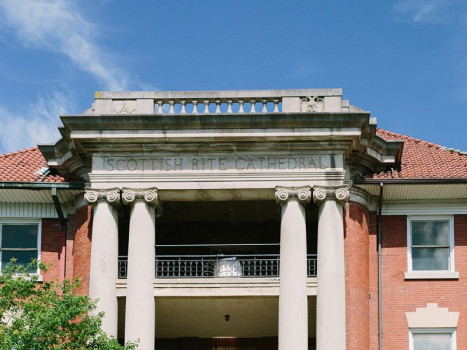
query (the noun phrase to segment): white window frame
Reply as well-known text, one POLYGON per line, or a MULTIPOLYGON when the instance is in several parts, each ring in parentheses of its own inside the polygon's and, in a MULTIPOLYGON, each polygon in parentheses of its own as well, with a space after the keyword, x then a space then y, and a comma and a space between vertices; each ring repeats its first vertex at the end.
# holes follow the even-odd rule
POLYGON ((410 329, 409 330, 409 350, 415 350, 414 344, 414 340, 413 335, 416 334, 451 334, 451 350, 457 350, 456 333, 456 328, 412 328, 410 329))
POLYGON ((408 271, 405 275, 405 279, 459 279, 459 274, 455 270, 454 247, 454 220, 453 216, 409 216, 407 219, 407 267, 408 271), (449 268, 446 270, 413 270, 412 251, 412 221, 439 221, 441 220, 445 220, 449 222, 449 268))
MULTIPOLYGON (((42 228, 42 220, 36 219, 0 219, 0 245, 2 241, 3 225, 38 225, 37 240, 37 261, 39 262, 41 258, 41 250, 42 228)), ((2 256, 3 248, 0 246, 0 273, 2 268, 1 264, 2 260, 2 256)), ((36 274, 40 275, 40 270, 38 267, 36 274)))

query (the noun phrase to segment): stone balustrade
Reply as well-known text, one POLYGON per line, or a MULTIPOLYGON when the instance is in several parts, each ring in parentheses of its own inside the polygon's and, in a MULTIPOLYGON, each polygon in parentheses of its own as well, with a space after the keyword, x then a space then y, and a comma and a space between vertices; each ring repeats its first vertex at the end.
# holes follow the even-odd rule
POLYGON ((139 91, 117 92, 96 92, 94 104, 84 114, 99 114, 134 115, 138 114, 163 115, 211 115, 226 114, 287 113, 300 112, 304 113, 337 112, 344 112, 361 111, 357 108, 349 105, 347 100, 342 100, 342 89, 301 89, 299 90, 244 90, 222 91, 139 91))

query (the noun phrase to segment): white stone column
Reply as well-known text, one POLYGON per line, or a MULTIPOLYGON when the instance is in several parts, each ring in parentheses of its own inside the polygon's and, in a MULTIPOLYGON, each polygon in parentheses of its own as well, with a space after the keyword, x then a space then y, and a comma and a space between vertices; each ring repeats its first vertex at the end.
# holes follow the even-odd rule
POLYGON ((87 203, 91 205, 95 205, 93 218, 91 252, 89 291, 89 297, 93 300, 98 299, 97 308, 91 313, 105 312, 104 317, 102 320, 102 329, 109 335, 117 337, 118 308, 116 292, 116 283, 118 276, 118 218, 117 211, 114 205, 120 203, 120 191, 116 189, 101 190, 87 189, 84 196, 87 203))
POLYGON ((346 350, 346 321, 345 298, 345 276, 344 253, 344 227, 343 206, 349 197, 349 190, 348 185, 336 187, 326 187, 314 186, 313 191, 313 199, 319 206, 318 239, 318 248, 317 253, 318 257, 317 276, 318 281, 317 304, 317 327, 316 332, 317 350, 346 350))
POLYGON ((155 207, 158 201, 157 189, 134 190, 124 188, 122 196, 124 204, 132 204, 130 220, 128 254, 127 283, 125 327, 125 341, 140 341, 138 349, 145 350, 153 350, 155 342, 155 302, 153 286, 155 275, 155 207))
POLYGON ((306 228, 305 205, 310 201, 312 188, 308 187, 294 188, 276 187, 276 200, 282 206, 281 219, 280 262, 279 320, 279 350, 308 350, 308 315, 307 292, 307 257, 306 228))

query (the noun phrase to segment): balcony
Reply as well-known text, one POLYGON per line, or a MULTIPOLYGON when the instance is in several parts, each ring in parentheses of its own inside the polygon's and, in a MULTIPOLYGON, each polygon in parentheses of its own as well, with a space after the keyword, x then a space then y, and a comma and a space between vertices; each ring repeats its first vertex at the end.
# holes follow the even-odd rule
MULTIPOLYGON (((279 277, 280 258, 279 254, 231 254, 218 253, 205 255, 197 254, 178 255, 174 254, 157 255, 155 258, 155 278, 172 278, 176 279, 185 278, 219 278, 230 277, 253 278, 270 278, 279 277)), ((308 254, 307 259, 307 273, 308 277, 316 277, 317 265, 317 254, 308 254)), ((127 256, 119 256, 118 263, 118 278, 123 279, 127 278, 127 269, 128 261, 127 256)), ((209 245, 209 247, 227 247, 231 250, 235 248, 250 246, 248 245, 209 245)), ((165 248, 173 248, 178 246, 170 245, 164 246, 165 248)), ((180 248, 187 247, 186 245, 179 245, 180 248)), ((204 245, 193 245, 197 247, 204 245)))

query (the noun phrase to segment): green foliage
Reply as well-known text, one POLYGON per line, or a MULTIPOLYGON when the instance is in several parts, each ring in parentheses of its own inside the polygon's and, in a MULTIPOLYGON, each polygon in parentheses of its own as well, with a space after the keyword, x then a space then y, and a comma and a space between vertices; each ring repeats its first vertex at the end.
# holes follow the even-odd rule
POLYGON ((26 267, 16 264, 12 261, 1 271, 0 280, 0 350, 43 350, 47 349, 70 350, 96 349, 103 350, 128 350, 135 349, 138 344, 130 343, 122 347, 116 339, 108 336, 100 328, 103 314, 94 315, 88 313, 96 308, 96 304, 86 296, 72 294, 79 285, 79 279, 66 280, 62 283, 55 282, 37 282, 38 276, 27 272, 36 270, 36 266, 45 272, 46 268, 43 264, 33 263, 26 267))

